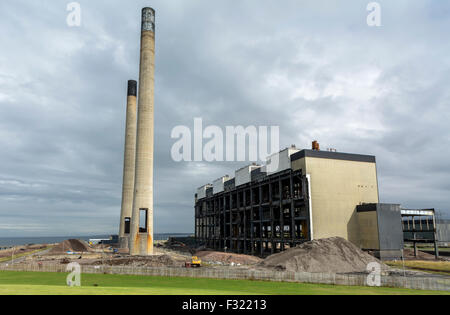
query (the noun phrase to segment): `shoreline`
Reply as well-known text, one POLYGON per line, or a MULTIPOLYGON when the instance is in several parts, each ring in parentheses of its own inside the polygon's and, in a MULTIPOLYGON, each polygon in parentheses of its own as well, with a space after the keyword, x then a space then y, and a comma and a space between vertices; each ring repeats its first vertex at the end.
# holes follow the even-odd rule
MULTIPOLYGON (((87 241, 90 239, 109 239, 112 234, 101 234, 99 235, 70 236, 54 236, 32 237, 0 237, 0 249, 11 248, 19 246, 33 245, 42 244, 50 244, 59 243, 66 240, 71 239, 77 239, 87 241)), ((155 240, 166 240, 170 237, 181 237, 190 236, 194 233, 155 233, 155 240)))

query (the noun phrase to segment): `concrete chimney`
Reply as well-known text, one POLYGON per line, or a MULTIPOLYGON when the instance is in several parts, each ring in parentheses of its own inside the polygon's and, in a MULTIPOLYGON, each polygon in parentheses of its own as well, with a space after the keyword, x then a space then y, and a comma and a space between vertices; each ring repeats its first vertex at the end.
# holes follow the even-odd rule
POLYGON ((126 117, 125 140, 123 177, 122 194, 122 200, 120 221, 119 238, 120 248, 128 248, 129 244, 129 237, 131 230, 131 221, 133 205, 135 170, 136 134, 136 112, 137 82, 133 80, 129 80, 128 85, 126 117))
POLYGON ((140 65, 139 84, 138 107, 137 132, 136 145, 135 178, 134 197, 132 217, 131 221, 130 250, 131 255, 139 255, 144 256, 153 254, 153 172, 154 138, 154 77, 155 55, 155 11, 151 8, 143 8, 142 13, 141 44, 140 53, 140 65))

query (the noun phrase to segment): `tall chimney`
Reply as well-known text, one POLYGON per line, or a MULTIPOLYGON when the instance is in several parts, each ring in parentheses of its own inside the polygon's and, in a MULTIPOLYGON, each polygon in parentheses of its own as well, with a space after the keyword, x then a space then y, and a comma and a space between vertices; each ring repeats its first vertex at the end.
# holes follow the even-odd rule
POLYGON ((135 180, 133 210, 131 224, 130 254, 144 256, 153 254, 153 169, 154 135, 154 75, 155 53, 155 11, 151 8, 143 8, 142 13, 141 42, 138 107, 135 171, 135 180))
POLYGON ((137 82, 133 80, 129 80, 128 85, 126 117, 124 160, 122 193, 122 200, 120 221, 119 238, 120 248, 129 248, 130 221, 132 216, 135 170, 136 135, 136 112, 137 82))

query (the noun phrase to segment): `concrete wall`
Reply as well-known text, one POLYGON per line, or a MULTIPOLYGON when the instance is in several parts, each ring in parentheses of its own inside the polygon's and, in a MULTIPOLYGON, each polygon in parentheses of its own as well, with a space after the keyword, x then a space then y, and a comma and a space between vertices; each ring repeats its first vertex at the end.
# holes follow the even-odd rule
POLYGON ((301 169, 307 174, 311 175, 311 196, 313 235, 314 239, 326 238, 337 236, 342 237, 352 242, 358 246, 360 242, 359 232, 359 224, 356 212, 356 206, 363 203, 379 203, 376 163, 332 159, 330 158, 306 157, 292 162, 292 168, 295 170, 301 169))
POLYGON ((360 231, 359 244, 357 244, 360 248, 365 249, 379 250, 380 248, 378 228, 377 211, 368 211, 366 212, 358 212, 358 217, 359 227, 360 231))
POLYGON ((437 224, 437 238, 440 243, 450 243, 450 220, 438 220, 436 226, 437 224))
POLYGON ((378 224, 379 228, 380 250, 387 252, 400 251, 403 247, 403 231, 401 213, 400 205, 396 204, 378 204, 377 207, 378 224))

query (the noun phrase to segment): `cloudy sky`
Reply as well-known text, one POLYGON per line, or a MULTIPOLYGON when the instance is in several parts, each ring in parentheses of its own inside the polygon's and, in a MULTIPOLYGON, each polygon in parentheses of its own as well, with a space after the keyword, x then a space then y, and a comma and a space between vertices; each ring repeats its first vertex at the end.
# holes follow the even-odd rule
POLYGON ((193 126, 193 117, 202 117, 205 125, 280 126, 280 146, 285 147, 294 144, 301 148, 309 148, 311 140, 318 139, 323 147, 332 147, 345 152, 377 155, 381 201, 401 203, 406 207, 434 207, 443 212, 450 208, 450 132, 450 61, 448 33, 450 26, 450 2, 434 0, 414 0, 379 1, 382 9, 382 27, 369 27, 366 22, 368 1, 311 0, 255 1, 162 0, 158 1, 81 0, 81 27, 69 27, 66 22, 68 0, 1 0, 0 8, 0 236, 42 236, 117 233, 120 208, 127 79, 138 79, 140 11, 143 6, 153 6, 157 12, 155 111, 156 129, 155 160, 155 232, 193 232, 193 196, 195 188, 225 174, 230 174, 243 163, 174 163, 169 154, 174 141, 169 135, 176 125, 193 126))

